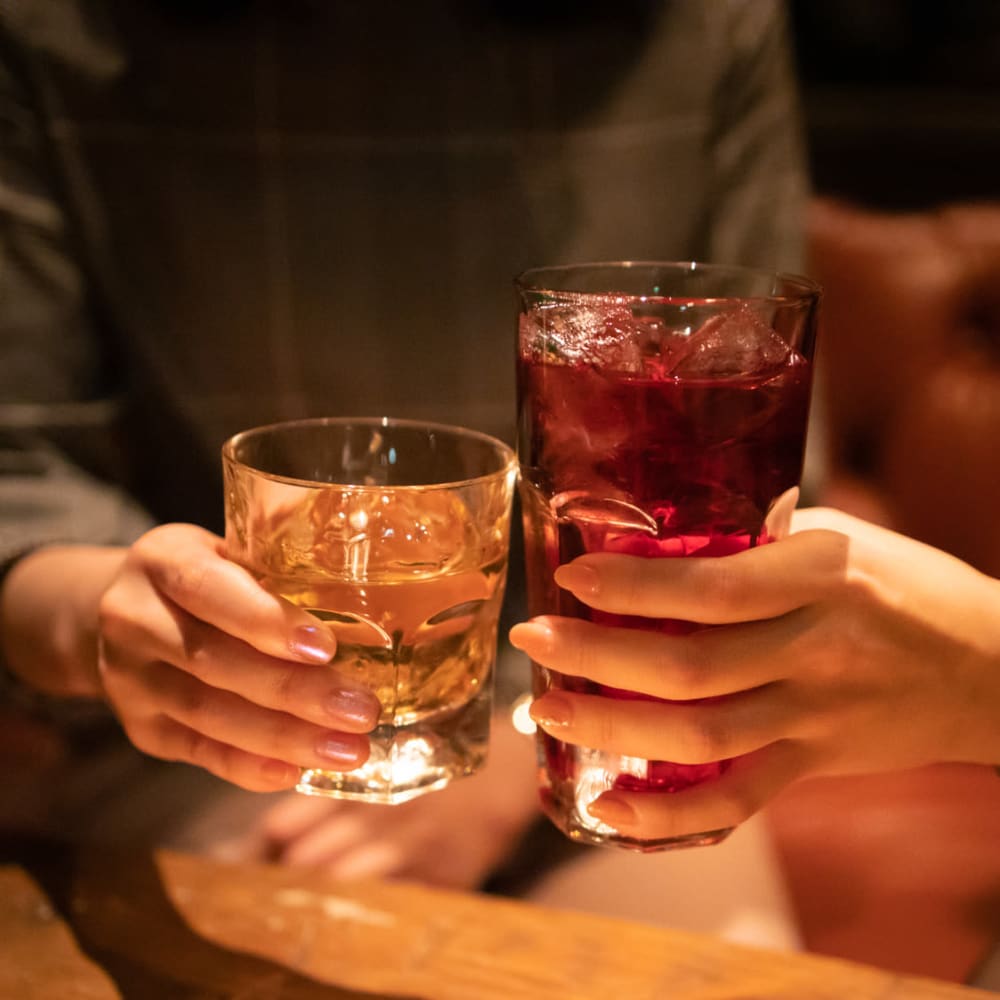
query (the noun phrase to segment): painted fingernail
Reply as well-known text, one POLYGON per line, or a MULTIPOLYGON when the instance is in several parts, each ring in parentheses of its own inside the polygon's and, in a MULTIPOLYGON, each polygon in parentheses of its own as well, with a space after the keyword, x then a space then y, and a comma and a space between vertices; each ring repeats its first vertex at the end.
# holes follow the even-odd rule
POLYGON ((559 587, 572 591, 576 596, 589 597, 596 596, 599 591, 600 581, 598 573, 590 566, 574 562, 558 567, 555 572, 554 577, 555 581, 559 587))
POLYGON ((573 715, 572 705, 567 699, 556 694, 547 694, 533 702, 530 708, 530 717, 541 727, 547 729, 568 727, 571 723, 573 715))
POLYGON ((617 829, 635 825, 638 818, 633 808, 623 799, 612 794, 605 794, 589 805, 586 810, 590 815, 602 822, 617 829))
POLYGON ((335 691, 327 698, 325 706, 328 714, 334 718, 357 726, 365 731, 374 728, 380 715, 381 707, 377 699, 370 692, 354 689, 340 689, 335 691))
POLYGON ((297 657, 318 663, 329 663, 336 652, 336 640, 332 633, 324 626, 303 625, 295 628, 290 643, 291 650, 297 657))
POLYGON ((553 638, 552 630, 546 625, 540 622, 533 621, 517 624, 510 630, 509 637, 512 645, 534 657, 544 659, 551 650, 553 638))
POLYGON ((344 765, 357 766, 359 758, 357 742, 336 733, 328 733, 316 743, 316 753, 327 760, 335 763, 344 765))

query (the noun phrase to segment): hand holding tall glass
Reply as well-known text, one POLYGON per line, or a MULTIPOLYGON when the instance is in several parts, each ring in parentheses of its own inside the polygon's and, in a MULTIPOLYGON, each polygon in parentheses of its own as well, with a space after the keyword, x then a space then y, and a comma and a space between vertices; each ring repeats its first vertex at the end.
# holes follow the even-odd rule
MULTIPOLYGON (((519 443, 530 613, 583 618, 600 624, 680 634, 699 628, 698 623, 608 614, 589 607, 553 583, 554 569, 584 553, 610 552, 647 558, 718 557, 775 540, 786 532, 802 469, 811 380, 818 289, 811 281, 787 275, 691 263, 613 263, 537 269, 519 277, 518 377, 519 443)), ((591 815, 586 807, 611 788, 651 794, 674 793, 720 776, 730 762, 694 765, 624 756, 569 744, 540 731, 537 737, 544 809, 557 826, 575 840, 647 851, 720 842, 730 831, 720 829, 656 842, 627 837, 591 815)), ((534 666, 535 695, 559 688, 611 698, 657 699, 534 666)))
POLYGON ((367 763, 351 772, 305 769, 297 788, 302 793, 393 804, 439 788, 455 778, 472 773, 486 760, 499 610, 504 589, 515 465, 512 450, 496 439, 460 428, 379 418, 302 420, 244 431, 223 446, 227 556, 246 567, 268 591, 311 612, 335 633, 339 649, 329 668, 369 687, 383 706, 367 763))

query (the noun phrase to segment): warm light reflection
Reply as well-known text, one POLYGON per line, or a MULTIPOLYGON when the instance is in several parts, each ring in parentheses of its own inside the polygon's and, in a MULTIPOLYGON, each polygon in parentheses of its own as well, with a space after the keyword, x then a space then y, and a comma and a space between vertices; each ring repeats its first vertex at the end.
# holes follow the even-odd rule
POLYGON ((517 732, 526 735, 534 735, 536 731, 536 726, 529 713, 533 698, 529 693, 518 698, 513 705, 511 717, 513 725, 517 732))

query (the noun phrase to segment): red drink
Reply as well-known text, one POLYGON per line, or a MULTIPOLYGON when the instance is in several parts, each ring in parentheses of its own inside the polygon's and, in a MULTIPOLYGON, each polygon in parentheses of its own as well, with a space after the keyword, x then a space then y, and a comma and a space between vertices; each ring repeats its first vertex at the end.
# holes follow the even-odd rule
MULTIPOLYGON (((699 627, 693 623, 612 615, 592 610, 553 583, 554 568, 586 552, 607 551, 654 558, 727 555, 770 540, 780 529, 769 517, 778 498, 797 485, 801 473, 811 377, 811 322, 787 340, 776 332, 775 313, 741 301, 643 296, 640 302, 589 293, 566 306, 564 292, 555 306, 548 295, 522 313, 518 362, 521 490, 524 512, 530 613, 579 617, 606 624, 679 633, 699 627)), ((628 758, 570 745, 540 732, 539 741, 543 804, 558 826, 576 839, 649 850, 680 844, 626 839, 588 815, 586 805, 608 788, 671 793, 720 775, 729 762, 693 765, 628 758)), ((625 698, 653 698, 536 668, 536 695, 551 687, 625 698)), ((683 839, 683 843, 714 843, 729 831, 711 831, 683 839)))

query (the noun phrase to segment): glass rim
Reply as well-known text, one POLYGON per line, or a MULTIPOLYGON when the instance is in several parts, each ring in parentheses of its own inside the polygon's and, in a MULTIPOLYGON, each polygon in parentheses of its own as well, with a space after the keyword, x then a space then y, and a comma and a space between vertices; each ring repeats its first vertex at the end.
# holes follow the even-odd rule
POLYGON ((620 272, 658 269, 681 274, 700 274, 736 277, 743 276, 767 277, 790 286, 791 290, 783 293, 742 295, 690 296, 689 302, 703 304, 734 302, 795 302, 818 298, 822 293, 822 288, 816 281, 802 274, 776 269, 738 265, 718 264, 689 260, 672 261, 652 260, 608 260, 543 266, 526 269, 515 275, 514 284, 518 292, 577 300, 598 299, 620 303, 666 298, 684 301, 688 296, 628 292, 610 288, 603 291, 554 287, 540 279, 569 272, 601 269, 616 270, 620 272))
POLYGON ((223 461, 248 471, 257 477, 281 484, 311 489, 325 489, 338 488, 355 492, 381 493, 387 490, 423 492, 445 490, 476 485, 504 477, 517 470, 517 458, 514 449, 495 436, 463 426, 415 419, 363 416, 349 417, 311 417, 275 422, 245 429, 234 434, 223 442, 221 452, 223 461), (295 428, 324 426, 396 427, 444 433, 456 438, 474 439, 495 449, 502 462, 496 471, 468 478, 421 484, 360 484, 329 482, 295 477, 268 472, 237 457, 236 450, 242 442, 250 438, 295 428))

